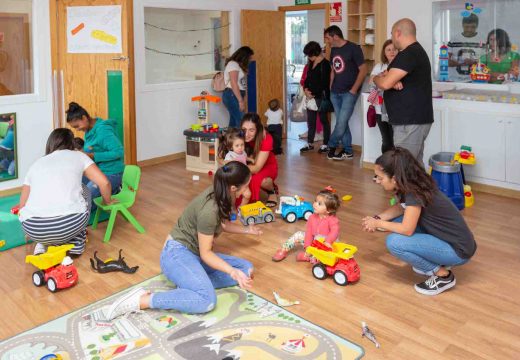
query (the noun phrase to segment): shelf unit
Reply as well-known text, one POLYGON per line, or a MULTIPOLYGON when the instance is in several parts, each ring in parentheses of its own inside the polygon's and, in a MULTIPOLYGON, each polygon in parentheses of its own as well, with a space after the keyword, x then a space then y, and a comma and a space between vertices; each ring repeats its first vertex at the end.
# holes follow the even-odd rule
POLYGON ((347 0, 347 40, 359 44, 362 49, 368 69, 369 75, 376 63, 380 62, 380 54, 382 45, 387 38, 387 26, 386 22, 387 14, 387 0, 347 0), (373 17, 373 27, 367 27, 367 18, 373 17), (367 36, 373 35, 374 41, 367 43, 367 36))

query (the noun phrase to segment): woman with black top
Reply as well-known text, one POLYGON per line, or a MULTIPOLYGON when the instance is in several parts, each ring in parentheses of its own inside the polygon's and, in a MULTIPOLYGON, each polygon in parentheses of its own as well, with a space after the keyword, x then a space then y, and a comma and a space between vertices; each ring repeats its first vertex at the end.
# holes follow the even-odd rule
MULTIPOLYGON (((308 58, 308 71, 304 86, 304 91, 307 98, 314 98, 319 110, 323 98, 329 99, 330 95, 330 73, 331 69, 329 61, 324 58, 320 45, 314 41, 310 41, 304 48, 303 52, 308 58)), ((316 130, 316 124, 318 111, 311 110, 307 109, 308 135, 308 144, 301 148, 299 152, 306 152, 314 149, 313 143, 316 130)), ((319 112, 320 120, 323 126, 323 145, 320 146, 319 153, 329 152, 327 145, 330 135, 330 124, 328 120, 327 112, 319 112)))

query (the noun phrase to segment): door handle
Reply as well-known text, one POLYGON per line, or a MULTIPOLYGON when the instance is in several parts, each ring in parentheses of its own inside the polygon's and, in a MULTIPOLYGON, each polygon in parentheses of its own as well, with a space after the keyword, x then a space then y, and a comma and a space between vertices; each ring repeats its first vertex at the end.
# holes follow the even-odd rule
POLYGON ((125 61, 129 60, 130 58, 127 56, 119 56, 117 57, 112 57, 112 60, 125 61))

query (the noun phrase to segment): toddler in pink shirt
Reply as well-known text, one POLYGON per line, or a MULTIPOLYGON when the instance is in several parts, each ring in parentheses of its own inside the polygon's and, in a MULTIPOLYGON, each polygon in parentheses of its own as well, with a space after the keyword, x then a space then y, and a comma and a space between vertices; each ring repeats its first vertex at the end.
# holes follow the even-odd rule
MULTIPOLYGON (((274 261, 280 261, 286 258, 289 252, 297 245, 302 245, 305 250, 311 244, 314 239, 322 237, 326 246, 332 247, 332 243, 338 239, 339 233, 339 221, 336 216, 336 212, 340 205, 340 201, 337 195, 331 189, 326 189, 319 192, 313 204, 314 213, 309 218, 307 222, 306 231, 298 231, 282 244, 282 246, 275 254, 272 259, 274 261)), ((298 252, 296 257, 297 261, 310 261, 310 257, 303 251, 298 252)))

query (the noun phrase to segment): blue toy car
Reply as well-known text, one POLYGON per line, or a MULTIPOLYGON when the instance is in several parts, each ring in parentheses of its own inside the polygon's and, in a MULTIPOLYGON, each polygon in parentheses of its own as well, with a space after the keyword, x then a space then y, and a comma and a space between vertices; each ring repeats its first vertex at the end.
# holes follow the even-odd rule
POLYGON ((283 219, 290 223, 293 223, 297 220, 303 218, 307 221, 313 213, 313 207, 311 203, 304 201, 301 197, 297 196, 284 196, 280 197, 280 205, 276 212, 281 215, 283 219))

